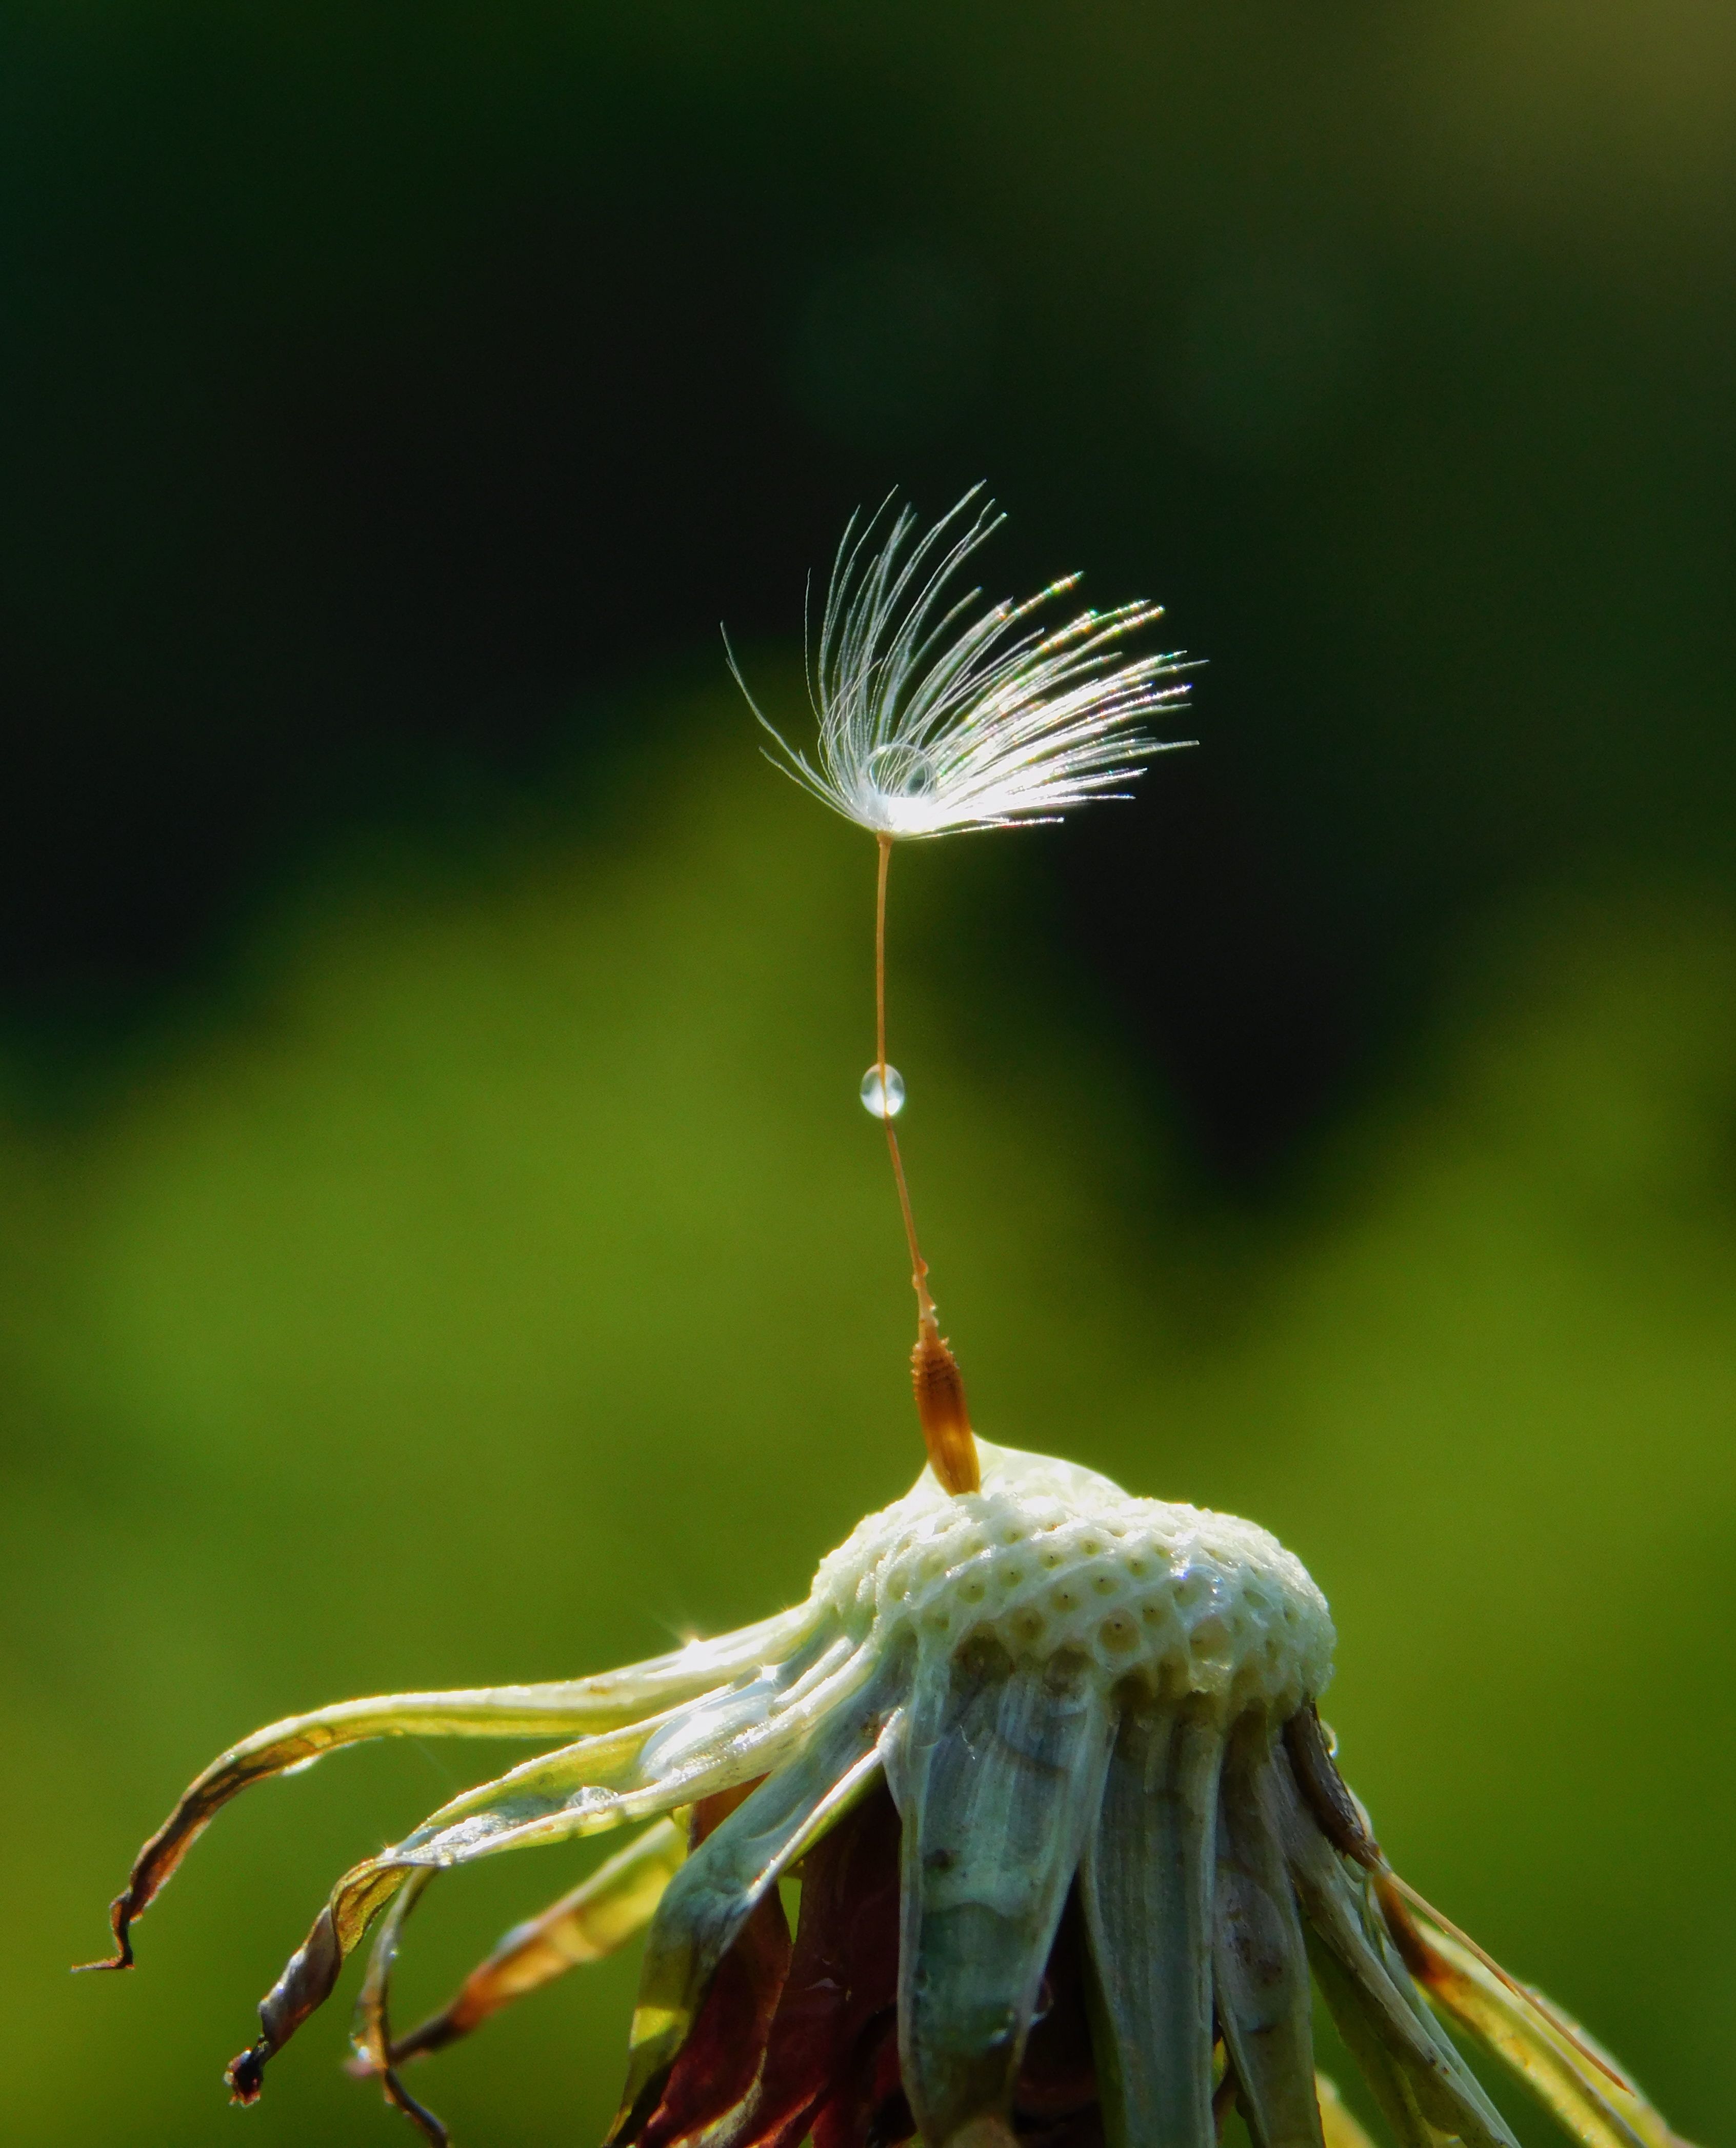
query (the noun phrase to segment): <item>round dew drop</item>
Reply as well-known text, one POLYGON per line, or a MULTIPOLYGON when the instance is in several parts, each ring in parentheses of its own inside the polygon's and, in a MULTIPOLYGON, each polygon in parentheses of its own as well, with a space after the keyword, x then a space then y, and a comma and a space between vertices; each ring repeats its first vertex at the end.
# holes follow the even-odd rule
POLYGON ((876 748, 869 756, 865 765, 868 779, 874 790, 886 797, 913 799, 928 796, 937 788, 937 775, 932 758, 920 748, 906 744, 894 744, 876 748))
POLYGON ((877 1063, 871 1066, 862 1078, 859 1092, 865 1109, 875 1118, 884 1120, 898 1116, 906 1101, 905 1081, 896 1068, 888 1064, 885 1069, 885 1087, 882 1090, 881 1066, 877 1063))

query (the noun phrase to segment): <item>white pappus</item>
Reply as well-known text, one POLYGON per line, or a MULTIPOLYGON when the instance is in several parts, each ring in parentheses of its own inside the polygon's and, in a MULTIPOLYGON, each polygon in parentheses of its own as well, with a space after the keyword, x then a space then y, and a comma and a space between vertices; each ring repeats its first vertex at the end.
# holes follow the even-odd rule
POLYGON ((1159 740, 1141 720, 1183 700, 1179 651, 1126 656, 1127 638, 1162 617, 1162 607, 1138 600, 1102 611, 1087 608, 1055 628, 1031 624, 1039 610, 1072 589, 1080 577, 1068 575, 1022 602, 1007 599, 976 611, 981 590, 953 593, 958 571, 1005 520, 976 485, 920 537, 916 514, 906 505, 885 521, 891 499, 865 520, 852 516, 834 562, 817 641, 807 654, 808 691, 820 728, 814 758, 790 746, 758 706, 731 652, 730 669, 778 750, 767 757, 831 808, 881 837, 902 840, 1046 821, 1092 799, 1126 795, 1116 788, 1140 775, 1148 757, 1193 740, 1159 740))

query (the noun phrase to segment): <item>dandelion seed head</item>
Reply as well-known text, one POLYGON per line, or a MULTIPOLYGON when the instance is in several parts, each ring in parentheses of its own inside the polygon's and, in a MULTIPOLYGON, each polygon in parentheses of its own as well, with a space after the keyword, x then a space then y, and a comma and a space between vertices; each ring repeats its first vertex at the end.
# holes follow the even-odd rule
POLYGON ((130 1929, 224 1803, 314 1754, 389 1734, 569 1739, 449 1801, 402 1839, 346 1872, 259 2009, 259 2035, 227 2071, 236 2099, 257 2100, 268 2063, 334 1989, 344 1960, 378 1920, 357 2008, 354 2065, 439 2148, 449 2136, 404 2087, 399 2069, 469 2035, 509 2003, 645 1935, 615 2148, 674 2148, 700 2140, 771 2148, 881 2110, 887 2148, 971 2141, 1019 2148, 1106 2137, 1212 2148, 1232 2095, 1256 2140, 1345 2145, 1314 2070, 1313 1979, 1400 2140, 1518 2148, 1518 2139, 1432 2015, 1437 2011, 1538 2093, 1583 2148, 1688 2148, 1577 2025, 1493 1963, 1393 1871, 1337 1764, 1314 1702, 1330 1671, 1334 1634, 1325 1600, 1294 1558, 1251 1522, 1136 1496, 1076 1463, 982 1443, 980 1489, 951 1496, 931 1471, 821 1561, 805 1603, 766 1621, 615 1672, 540 1685, 374 1696, 268 1726, 216 1759, 146 1844, 112 1914, 118 1969, 131 1962, 130 1929), (444 2007, 406 2033, 394 2028, 389 1988, 407 1916, 440 1873, 640 1821, 637 1839, 500 1941, 444 2007), (793 1934, 780 1882, 801 1873, 793 1934))
POLYGON ((926 1473, 906 1497, 867 1518, 821 1565, 814 1588, 864 1646, 886 1655, 908 1641, 955 1651, 961 1643, 991 1639, 1013 1659, 1069 1659, 1108 1689, 1135 1673, 1158 1690, 1265 1705, 1284 1715, 1321 1694, 1330 1678, 1335 1634, 1325 1600, 1299 1562, 1262 1528, 1236 1517, 1130 1495, 1097 1473, 1059 1460, 979 1442, 983 1489, 961 1499, 946 1495, 926 1473))
POLYGON ((1048 610, 1079 579, 1066 575, 1029 599, 983 605, 981 588, 958 589, 961 570, 1006 519, 976 486, 925 533, 909 506, 850 519, 835 560, 818 630, 807 648, 808 692, 820 727, 812 754, 792 747, 760 709, 731 655, 730 669, 776 747, 767 757, 835 811, 879 836, 906 840, 1057 819, 1071 807, 1100 798, 1121 798, 1154 755, 1192 741, 1159 740, 1146 720, 1185 698, 1179 652, 1128 653, 1130 640, 1162 616, 1161 607, 1141 601, 1057 619, 1048 610))

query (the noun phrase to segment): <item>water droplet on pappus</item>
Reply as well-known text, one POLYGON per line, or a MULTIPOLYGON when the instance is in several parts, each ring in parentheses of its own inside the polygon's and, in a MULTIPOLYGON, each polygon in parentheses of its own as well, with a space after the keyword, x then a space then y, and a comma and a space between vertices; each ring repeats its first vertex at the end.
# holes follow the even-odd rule
POLYGON ((885 1087, 882 1090, 881 1066, 877 1063, 868 1067, 860 1086, 860 1097, 865 1110, 874 1117, 883 1120, 898 1116, 906 1101, 906 1083, 897 1069, 889 1064, 885 1068, 885 1087))
POLYGON ((867 758, 866 770, 871 785, 880 793, 891 798, 918 798, 928 795, 936 788, 937 771, 929 755, 920 748, 902 743, 876 748, 867 758))

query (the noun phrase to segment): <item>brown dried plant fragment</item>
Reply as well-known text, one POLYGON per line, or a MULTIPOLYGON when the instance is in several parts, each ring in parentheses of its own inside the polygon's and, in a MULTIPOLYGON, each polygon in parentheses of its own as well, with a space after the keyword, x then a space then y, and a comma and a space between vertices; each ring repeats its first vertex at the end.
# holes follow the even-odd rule
POLYGON ((404 2089, 392 2063, 389 1988, 404 1924, 435 1874, 426 1869, 413 1874, 381 1921, 358 2001, 354 2035, 359 2060, 366 2071, 379 2078, 386 2103, 408 2117, 432 2148, 449 2148, 449 2135, 442 2122, 404 2089))
POLYGON ((445 2048, 474 2031, 496 2012, 578 1967, 603 1960, 644 1929, 686 1849, 683 1833, 670 1819, 655 1821, 638 1839, 535 1917, 514 1927, 468 1978, 448 2005, 390 2045, 390 2060, 394 2067, 445 2048))
POLYGON ((1416 1915, 1388 1884, 1381 1888, 1381 1908, 1408 1970, 1439 2009, 1510 2070, 1584 2148, 1689 2148, 1583 2028, 1539 1994, 1497 1971, 1458 1936, 1416 1915))
POLYGON ((394 1735, 556 1740, 616 1729, 725 1685, 748 1664, 777 1659, 797 1640, 809 1619, 800 1608, 709 1642, 696 1644, 618 1671, 572 1681, 376 1696, 346 1701, 267 1725, 222 1754, 195 1779, 137 1855, 126 1886, 110 1905, 115 1953, 80 1969, 116 1970, 132 1966, 131 1926, 147 1910, 200 1834, 227 1803, 253 1784, 306 1768, 339 1748, 394 1735))

